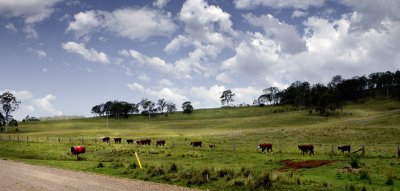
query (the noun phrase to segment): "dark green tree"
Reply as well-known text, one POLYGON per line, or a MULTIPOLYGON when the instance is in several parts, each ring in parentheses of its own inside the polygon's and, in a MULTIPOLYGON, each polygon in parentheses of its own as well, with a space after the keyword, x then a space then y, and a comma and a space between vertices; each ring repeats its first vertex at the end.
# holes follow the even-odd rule
POLYGON ((4 92, 1 96, 0 94, 0 102, 2 111, 4 114, 6 130, 6 133, 8 133, 8 125, 12 118, 10 114, 16 110, 19 106, 21 102, 17 100, 15 96, 11 93, 7 91, 8 92, 4 92))
POLYGON ((220 98, 221 100, 221 104, 223 105, 230 106, 231 103, 234 102, 234 98, 235 94, 230 90, 227 90, 223 91, 223 92, 220 98))
POLYGON ((190 101, 187 101, 183 103, 182 106, 183 113, 189 114, 193 112, 194 109, 193 106, 192 106, 190 101))

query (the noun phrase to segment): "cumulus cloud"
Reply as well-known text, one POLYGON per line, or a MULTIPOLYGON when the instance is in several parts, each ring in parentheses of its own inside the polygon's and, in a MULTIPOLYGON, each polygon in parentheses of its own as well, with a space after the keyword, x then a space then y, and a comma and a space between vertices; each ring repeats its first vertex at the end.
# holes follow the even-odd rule
POLYGON ((36 55, 39 59, 45 58, 47 57, 47 53, 45 51, 41 50, 37 50, 30 48, 27 49, 27 50, 32 53, 36 55))
POLYGON ((164 73, 170 74, 174 72, 174 66, 170 64, 169 64, 164 60, 158 57, 149 57, 137 51, 132 49, 130 50, 124 50, 126 49, 119 51, 120 55, 121 55, 127 58, 129 58, 136 64, 146 67, 146 66, 164 73))
POLYGON ((165 87, 165 86, 170 87, 174 85, 172 82, 167 79, 161 79, 159 82, 160 86, 165 87))
POLYGON ((188 98, 184 95, 183 94, 182 90, 176 88, 168 87, 163 87, 159 89, 155 89, 147 88, 140 84, 136 82, 134 82, 130 84, 127 84, 127 87, 131 90, 139 92, 143 94, 143 95, 150 96, 154 99, 159 99, 164 98, 167 100, 171 101, 176 104, 178 104, 183 103, 183 102, 188 100, 188 98))
POLYGON ((61 1, 62 0, 22 0, 14 1, 4 0, 0 0, 0 15, 7 17, 20 17, 24 18, 26 24, 31 24, 40 22, 49 17, 52 12, 54 11, 54 7, 57 3, 61 1))
POLYGON ((178 15, 179 20, 184 24, 184 34, 179 35, 172 40, 166 46, 164 50, 169 53, 172 53, 177 51, 184 47, 190 47, 190 52, 184 57, 177 60, 174 64, 177 71, 187 78, 193 78, 192 73, 205 77, 209 77, 215 74, 215 63, 213 63, 214 59, 221 53, 224 48, 229 48, 233 43, 233 38, 237 36, 237 32, 233 30, 232 26, 231 15, 223 11, 220 7, 208 4, 203 0, 191 0, 184 3, 178 15))
POLYGON ((250 9, 255 8, 260 6, 276 8, 290 8, 303 9, 307 9, 310 7, 319 7, 323 5, 325 1, 325 0, 273 0, 234 0, 234 4, 237 9, 250 9))
POLYGON ((294 10, 296 11, 293 11, 291 18, 297 18, 304 17, 308 15, 308 12, 298 10, 294 10))
POLYGON ((359 2, 350 0, 341 0, 340 2, 345 5, 352 7, 357 14, 352 23, 353 27, 357 28, 366 29, 373 27, 379 27, 382 23, 384 21, 388 19, 394 21, 400 21, 400 15, 397 13, 400 8, 400 1, 396 0, 388 0, 380 1, 368 0, 364 0, 359 2))
POLYGON ((170 0, 154 0, 153 5, 154 6, 159 8, 163 8, 169 1, 170 0))
POLYGON ((262 15, 258 17, 251 14, 247 14, 249 15, 245 15, 245 18, 251 25, 263 28, 267 36, 272 39, 276 42, 278 42, 284 52, 291 53, 297 53, 302 51, 306 49, 305 45, 305 41, 300 36, 296 30, 296 27, 279 20, 270 14, 262 15))
POLYGON ((50 94, 49 94, 45 96, 46 97, 36 99, 33 101, 34 105, 40 109, 41 110, 51 115, 59 116, 63 115, 63 112, 59 111, 60 110, 55 109, 51 102, 55 100, 56 98, 54 95, 50 94))
POLYGON ((62 43, 62 48, 68 52, 77 54, 81 56, 86 60, 93 62, 97 62, 105 64, 110 63, 110 61, 107 55, 103 52, 98 52, 94 49, 87 49, 85 46, 85 44, 73 42, 62 43))
POLYGON ((18 32, 18 31, 12 23, 9 23, 4 26, 4 27, 11 32, 15 33, 18 32))
POLYGON ((96 11, 92 10, 78 13, 74 15, 74 20, 70 22, 66 32, 74 32, 79 37, 89 35, 96 30, 98 31, 103 30, 111 32, 125 38, 136 40, 144 40, 153 36, 170 36, 177 28, 171 17, 170 13, 166 13, 148 8, 139 8, 141 9, 133 8, 128 8, 118 9, 112 12, 102 11, 96 11))

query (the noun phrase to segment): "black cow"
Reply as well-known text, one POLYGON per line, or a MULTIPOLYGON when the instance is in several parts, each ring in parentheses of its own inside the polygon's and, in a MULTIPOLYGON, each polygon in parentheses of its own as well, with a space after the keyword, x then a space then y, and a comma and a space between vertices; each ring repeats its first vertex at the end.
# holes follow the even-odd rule
POLYGON ((115 143, 121 143, 122 138, 114 138, 115 143))
POLYGON ((209 144, 210 149, 211 148, 215 148, 217 146, 214 144, 209 144))
POLYGON ((159 140, 157 141, 156 142, 156 146, 165 146, 165 140, 159 140))
POLYGON ((304 155, 304 153, 309 151, 310 156, 311 154, 314 155, 314 146, 312 145, 298 145, 298 148, 301 150, 303 155, 304 155))
POLYGON ((100 141, 109 143, 110 139, 110 137, 102 137, 101 136, 100 141))
POLYGON ((127 139, 126 142, 127 140, 127 144, 133 144, 133 139, 127 139))
POLYGON ((191 142, 190 145, 194 146, 192 147, 197 147, 197 146, 201 147, 202 145, 202 141, 193 141, 195 142, 191 142))
POLYGON ((338 150, 339 150, 343 153, 346 151, 348 151, 350 154, 351 150, 351 146, 350 145, 346 145, 344 146, 338 146, 338 150))
POLYGON ((151 144, 151 140, 149 139, 142 139, 144 140, 137 141, 135 142, 139 145, 150 145, 151 144))

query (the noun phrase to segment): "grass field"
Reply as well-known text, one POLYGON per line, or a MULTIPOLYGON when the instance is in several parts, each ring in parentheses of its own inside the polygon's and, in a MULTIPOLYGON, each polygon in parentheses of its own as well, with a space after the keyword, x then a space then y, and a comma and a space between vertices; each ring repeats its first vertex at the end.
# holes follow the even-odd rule
POLYGON ((28 163, 39 164, 129 178, 139 179, 213 190, 255 190, 259 189, 284 190, 400 190, 400 160, 397 156, 397 148, 400 143, 400 101, 381 98, 348 104, 334 116, 328 118, 319 116, 304 109, 284 106, 226 108, 197 110, 191 115, 176 113, 167 117, 162 115, 149 119, 144 116, 132 116, 128 119, 112 119, 100 118, 95 118, 21 123, 18 133, 0 134, 0 158, 23 161, 28 163), (129 145, 124 142, 120 144, 98 143, 98 138, 103 136, 130 138, 137 140, 144 138, 152 139, 152 146, 129 145), (332 163, 319 167, 294 169, 286 167, 284 160, 300 161, 317 160, 332 160, 332 163), (366 150, 365 157, 360 154, 342 154, 337 149, 337 145, 352 145, 352 151, 359 149, 364 143, 366 150), (296 147, 300 144, 315 144, 315 156, 302 155, 296 147), (70 153, 70 148, 75 145, 85 145, 87 152, 82 155, 83 161, 77 161, 75 156, 70 153), (263 154, 256 151, 256 144, 264 142, 273 144, 273 153, 263 154), (164 147, 156 147, 154 141, 165 138, 167 145, 164 147), (203 141, 203 147, 191 148, 190 141, 203 141), (141 171, 135 158, 134 152, 138 153, 143 165, 141 171), (216 148, 210 149, 207 144, 215 144, 216 148))

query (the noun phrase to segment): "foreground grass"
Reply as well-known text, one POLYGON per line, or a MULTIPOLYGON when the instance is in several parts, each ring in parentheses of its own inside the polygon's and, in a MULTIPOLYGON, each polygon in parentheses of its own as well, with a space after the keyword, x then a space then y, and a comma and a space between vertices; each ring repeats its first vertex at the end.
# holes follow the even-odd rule
POLYGON ((148 119, 142 116, 133 116, 129 119, 117 120, 110 120, 108 129, 105 118, 97 118, 27 123, 20 126, 20 134, 0 135, 0 157, 6 159, 20 160, 28 163, 48 165, 68 169, 92 172, 122 177, 140 179, 214 190, 254 190, 259 189, 294 190, 400 190, 400 160, 396 158, 396 150, 400 140, 400 102, 388 99, 370 100, 363 103, 353 103, 347 106, 335 116, 328 118, 311 115, 305 110, 275 106, 271 107, 225 108, 221 109, 199 110, 191 115, 176 114, 148 119), (119 137, 138 139, 145 138, 166 139, 167 147, 129 145, 100 143, 95 140, 101 136, 119 137), (287 169, 282 161, 287 159, 299 161, 304 160, 334 160, 335 162, 328 165, 315 168, 297 169, 287 169), (337 145, 351 144, 354 150, 360 148, 362 144, 366 144, 366 156, 355 159, 358 155, 341 154, 336 149, 337 145), (300 155, 296 145, 308 143, 316 145, 315 156, 300 155), (83 161, 76 161, 76 157, 69 153, 72 145, 85 145, 87 150, 83 157, 83 161), (255 145, 262 142, 274 143, 274 152, 267 154, 256 153, 255 145), (200 148, 191 148, 189 142, 200 139, 205 145, 200 148), (134 152, 139 154, 144 168, 140 170, 135 159, 134 152), (351 160, 356 160, 360 168, 351 168, 351 160), (216 149, 209 149, 206 144, 216 144, 216 149))

